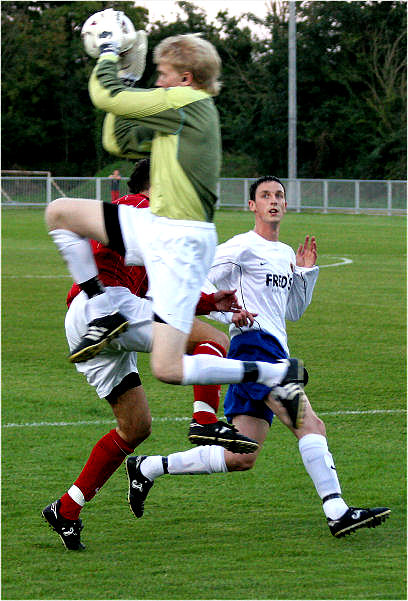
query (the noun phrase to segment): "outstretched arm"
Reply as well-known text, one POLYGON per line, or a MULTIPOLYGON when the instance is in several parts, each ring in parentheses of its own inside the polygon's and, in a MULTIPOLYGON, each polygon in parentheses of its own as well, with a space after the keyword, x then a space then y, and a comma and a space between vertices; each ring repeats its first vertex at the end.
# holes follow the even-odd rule
POLYGON ((221 290, 208 294, 202 291, 201 296, 196 308, 196 315, 206 315, 213 311, 220 312, 225 312, 240 313, 242 308, 239 304, 235 294, 236 290, 221 290))

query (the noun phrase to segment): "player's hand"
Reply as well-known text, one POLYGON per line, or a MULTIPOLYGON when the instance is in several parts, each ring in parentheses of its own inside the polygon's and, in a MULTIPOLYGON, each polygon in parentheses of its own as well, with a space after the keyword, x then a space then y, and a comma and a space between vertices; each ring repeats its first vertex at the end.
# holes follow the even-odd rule
POLYGON ((243 309, 239 312, 237 312, 233 314, 232 318, 232 322, 236 327, 240 327, 247 326, 252 327, 253 324, 257 315, 249 312, 243 309))
POLYGON ((316 240, 314 236, 311 237, 307 234, 304 244, 300 244, 297 251, 296 256, 296 266, 303 267, 312 267, 316 264, 317 256, 317 249, 316 240))
POLYGON ((236 295, 235 296, 236 289, 234 290, 220 290, 214 293, 213 298, 217 311, 236 312, 240 312, 242 308, 239 304, 236 295))
POLYGON ((123 12, 110 8, 101 12, 101 18, 98 24, 98 28, 96 38, 96 42, 100 49, 100 53, 109 52, 114 52, 119 55, 123 40, 123 30, 122 28, 123 12))

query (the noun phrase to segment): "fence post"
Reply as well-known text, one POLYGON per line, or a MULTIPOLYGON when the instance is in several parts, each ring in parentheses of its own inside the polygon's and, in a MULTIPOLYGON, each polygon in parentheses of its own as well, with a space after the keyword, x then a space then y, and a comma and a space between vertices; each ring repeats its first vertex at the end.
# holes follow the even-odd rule
POLYGON ((300 211, 299 198, 297 191, 297 180, 289 178, 287 182, 287 195, 286 193, 288 206, 290 208, 294 207, 298 213, 300 211))
POLYGON ((299 180, 295 180, 296 184, 296 188, 297 204, 297 212, 301 212, 301 205, 302 201, 301 196, 301 181, 299 180))
POLYGON ((359 214, 360 210, 360 188, 359 183, 361 183, 357 180, 356 179, 354 187, 355 189, 355 199, 354 197, 355 203, 355 213, 358 214, 359 214))
POLYGON ((249 185, 248 179, 245 178, 244 183, 244 200, 243 198, 244 210, 246 211, 248 210, 248 206, 249 190, 249 185))
POLYGON ((391 181, 387 181, 387 214, 388 216, 392 215, 392 183, 391 181))
POLYGON ((46 180, 46 201, 47 205, 51 202, 52 198, 52 180, 51 173, 48 173, 46 180))
POLYGON ((96 198, 97 200, 101 200, 101 179, 102 178, 98 177, 96 179, 96 198))
POLYGON ((214 208, 218 209, 220 208, 220 204, 221 200, 220 201, 221 187, 220 182, 218 179, 216 186, 216 197, 217 195, 216 207, 214 208))
POLYGON ((326 214, 327 214, 328 210, 328 182, 329 181, 325 180, 323 182, 323 213, 326 214))

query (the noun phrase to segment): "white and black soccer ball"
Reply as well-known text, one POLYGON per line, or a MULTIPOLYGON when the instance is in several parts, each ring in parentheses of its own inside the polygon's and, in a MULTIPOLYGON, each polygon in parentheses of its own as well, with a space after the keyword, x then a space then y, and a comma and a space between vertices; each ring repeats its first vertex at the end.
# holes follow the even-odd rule
MULTIPOLYGON (((107 18, 106 12, 113 9, 105 9, 107 10, 98 12, 90 16, 85 22, 81 31, 81 37, 85 51, 91 58, 98 58, 100 51, 98 41, 98 37, 104 26, 104 22, 107 18)), ((131 49, 136 39, 136 32, 132 22, 124 13, 121 13, 121 18, 122 38, 120 48, 121 53, 131 49)), ((109 16, 111 19, 111 14, 109 16)))

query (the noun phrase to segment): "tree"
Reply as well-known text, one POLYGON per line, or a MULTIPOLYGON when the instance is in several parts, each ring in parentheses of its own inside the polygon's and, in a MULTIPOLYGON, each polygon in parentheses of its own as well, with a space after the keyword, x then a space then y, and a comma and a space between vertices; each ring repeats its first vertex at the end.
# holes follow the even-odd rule
POLYGON ((3 168, 32 168, 44 170, 51 170, 59 175, 89 175, 94 173, 96 164, 106 161, 106 154, 101 149, 101 115, 91 105, 87 89, 87 82, 94 62, 84 54, 80 37, 81 26, 89 15, 112 4, 126 11, 138 28, 145 26, 146 13, 143 9, 135 8, 131 2, 7 2, 2 5, 2 69, 3 139, 3 168))
POLYGON ((406 97, 406 3, 390 2, 305 2, 300 5, 298 31, 298 96, 300 173, 308 177, 339 177, 377 179, 394 177, 405 178, 406 153, 404 132, 406 97))
MULTIPOLYGON (((180 33, 201 32, 218 50, 223 64, 221 93, 215 100, 220 113, 224 155, 223 176, 253 176, 270 172, 285 178, 287 174, 288 65, 288 1, 269 1, 269 10, 265 20, 247 12, 240 18, 230 16, 226 10, 220 10, 214 23, 208 24, 205 11, 186 1, 177 2, 184 12, 173 22, 148 23, 148 12, 130 2, 6 2, 2 4, 3 143, 3 168, 49 169, 60 175, 92 175, 113 160, 103 150, 101 144, 102 113, 95 110, 89 99, 87 85, 94 61, 85 55, 80 38, 80 28, 89 15, 110 6, 124 10, 136 27, 149 30, 149 49, 145 73, 140 82, 141 87, 154 87, 156 76, 151 51, 163 38, 180 33), (244 15, 251 23, 263 25, 268 36, 258 36, 243 21, 244 15)), ((406 3, 395 0, 385 1, 347 2, 297 1, 298 173, 300 177, 381 178, 406 178, 406 3)))

